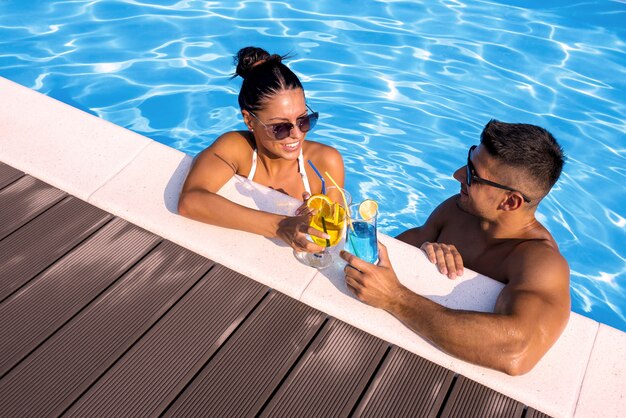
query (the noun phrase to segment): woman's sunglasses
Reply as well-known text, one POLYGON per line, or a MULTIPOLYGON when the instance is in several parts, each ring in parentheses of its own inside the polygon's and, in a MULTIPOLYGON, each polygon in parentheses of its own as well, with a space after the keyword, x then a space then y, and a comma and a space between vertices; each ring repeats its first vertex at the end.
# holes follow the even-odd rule
MULTIPOLYGON (((254 118, 264 126, 266 131, 269 136, 276 140, 281 140, 288 137, 295 126, 289 122, 284 122, 273 124, 264 124, 252 111, 248 111, 254 118)), ((319 117, 319 113, 312 110, 307 104, 306 106, 312 113, 303 116, 296 119, 296 125, 301 132, 305 133, 311 130, 316 124, 319 117)))
POLYGON ((513 192, 518 192, 526 203, 530 203, 532 201, 519 191, 509 187, 482 178, 477 175, 476 170, 470 158, 473 150, 478 146, 474 145, 470 147, 468 154, 466 168, 466 182, 467 186, 471 186, 472 182, 475 182, 485 184, 494 187, 513 192))

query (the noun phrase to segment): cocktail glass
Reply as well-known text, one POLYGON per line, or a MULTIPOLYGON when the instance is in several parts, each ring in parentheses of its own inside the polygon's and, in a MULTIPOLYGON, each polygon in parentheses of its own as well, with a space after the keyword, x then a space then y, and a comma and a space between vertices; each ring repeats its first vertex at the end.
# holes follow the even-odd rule
POLYGON ((348 217, 347 208, 351 202, 350 194, 344 189, 340 189, 334 186, 331 186, 326 189, 326 194, 332 203, 323 203, 322 205, 312 217, 310 222, 310 226, 329 235, 330 239, 325 239, 314 236, 308 236, 312 241, 325 248, 323 251, 316 253, 302 252, 294 251, 295 257, 304 264, 320 269, 325 268, 332 264, 332 257, 327 248, 337 245, 345 235, 346 226, 348 217))
POLYGON ((346 245, 345 250, 369 263, 378 263, 377 220, 378 212, 376 209, 364 212, 362 204, 354 204, 350 206, 350 217, 347 229, 346 245))

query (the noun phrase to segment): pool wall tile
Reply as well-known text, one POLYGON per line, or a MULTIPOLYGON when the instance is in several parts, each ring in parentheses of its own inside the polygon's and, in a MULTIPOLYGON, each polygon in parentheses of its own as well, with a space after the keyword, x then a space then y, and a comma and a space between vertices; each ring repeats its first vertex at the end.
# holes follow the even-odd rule
MULTIPOLYGON (((146 229, 164 237, 294 298, 298 298, 318 271, 300 263, 293 257, 291 247, 258 235, 210 225, 185 218, 177 214, 178 195, 193 159, 188 155, 156 142, 152 142, 128 165, 91 196, 89 202, 146 229)), ((273 190, 256 186, 241 177, 234 177, 219 192, 243 205, 251 207, 267 207, 273 202, 279 202, 277 209, 285 213, 293 212, 299 205, 298 201, 273 190)))
POLYGON ((626 413, 626 394, 624 388, 626 380, 626 333, 601 323, 583 382, 580 395, 574 417, 579 418, 595 417, 614 418, 624 417, 626 413))
POLYGON ((0 126, 3 132, 0 136, 0 160, 29 174, 84 200, 131 161, 151 140, 8 80, 0 76, 0 126))

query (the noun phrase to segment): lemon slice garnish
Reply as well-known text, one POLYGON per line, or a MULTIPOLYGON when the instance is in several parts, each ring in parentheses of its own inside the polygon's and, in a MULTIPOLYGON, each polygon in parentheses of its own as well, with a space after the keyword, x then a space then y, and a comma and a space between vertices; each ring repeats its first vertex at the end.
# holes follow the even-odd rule
POLYGON ((360 215, 364 220, 368 220, 374 217, 378 210, 378 205, 376 201, 369 199, 367 199, 360 204, 358 210, 360 215))

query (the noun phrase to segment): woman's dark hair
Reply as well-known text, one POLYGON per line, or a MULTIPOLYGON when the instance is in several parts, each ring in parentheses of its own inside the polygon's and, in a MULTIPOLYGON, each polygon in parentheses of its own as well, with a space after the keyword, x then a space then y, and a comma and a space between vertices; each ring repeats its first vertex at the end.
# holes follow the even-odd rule
POLYGON ((539 187, 533 194, 545 196, 556 182, 560 176, 564 162, 563 150, 551 133, 543 128, 534 125, 517 123, 506 123, 495 120, 491 120, 485 127, 481 134, 481 142, 488 152, 499 161, 509 166, 520 168, 531 177, 532 183, 539 187))
POLYGON ((262 103, 280 91, 299 88, 303 90, 302 84, 296 75, 286 66, 281 62, 289 56, 271 55, 263 49, 255 47, 246 47, 239 50, 234 58, 234 62, 236 66, 236 75, 243 77, 243 83, 238 98, 239 105, 242 110, 257 111, 262 107, 262 103))

